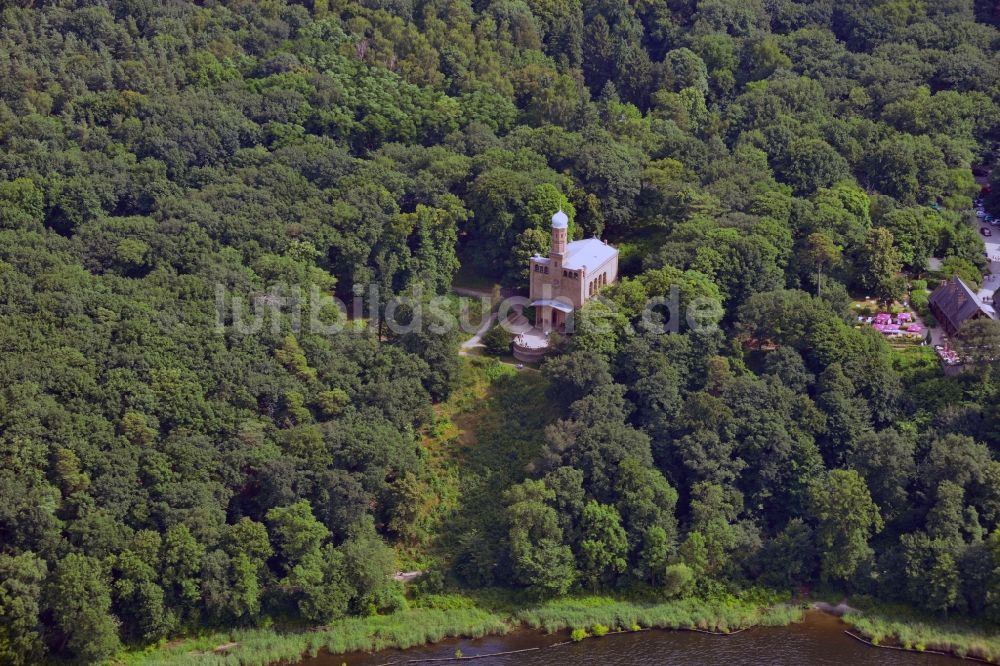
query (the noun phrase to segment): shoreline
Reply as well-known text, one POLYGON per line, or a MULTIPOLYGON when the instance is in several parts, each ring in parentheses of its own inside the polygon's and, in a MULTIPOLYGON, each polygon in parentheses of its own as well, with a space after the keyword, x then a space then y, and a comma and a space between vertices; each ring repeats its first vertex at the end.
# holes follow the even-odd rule
POLYGON ((722 600, 685 599, 656 602, 629 601, 608 597, 590 596, 556 600, 518 609, 492 610, 474 605, 473 600, 462 597, 468 605, 462 608, 419 607, 385 616, 345 619, 327 626, 292 632, 280 632, 274 629, 250 629, 223 631, 174 640, 145 650, 129 652, 110 662, 124 666, 139 665, 169 666, 194 664, 210 666, 238 663, 244 666, 270 666, 274 664, 295 664, 322 654, 336 656, 404 649, 456 639, 475 639, 521 631, 547 635, 567 632, 566 644, 590 638, 658 629, 699 632, 724 637, 752 627, 783 626, 803 620, 804 612, 802 605, 731 598, 722 600))
MULTIPOLYGON (((399 658, 384 662, 377 666, 401 666, 405 664, 446 663, 487 658, 527 652, 532 652, 567 646, 586 639, 610 637, 655 631, 674 632, 692 632, 722 637, 735 636, 747 630, 758 628, 777 628, 786 627, 795 622, 816 622, 818 618, 828 618, 837 624, 841 633, 854 640, 871 648, 907 652, 917 655, 926 654, 987 664, 995 664, 1000 662, 987 660, 973 655, 939 649, 920 648, 889 644, 881 644, 851 631, 855 627, 844 620, 845 608, 854 615, 863 612, 848 605, 843 601, 837 604, 820 601, 809 604, 803 608, 801 618, 782 625, 753 624, 730 632, 719 632, 686 627, 666 628, 656 627, 620 630, 598 635, 590 635, 580 638, 572 638, 547 645, 518 649, 469 655, 458 655, 450 657, 431 657, 406 659, 404 654, 399 658)), ((523 626, 513 631, 531 634, 537 631, 523 626)), ((568 639, 568 630, 562 630, 562 635, 568 639)), ((327 655, 335 658, 342 655, 327 655)))
MULTIPOLYGON (((201 636, 177 639, 158 646, 126 653, 109 662, 116 665, 211 666, 238 663, 244 666, 296 665, 310 658, 366 655, 462 640, 471 640, 521 633, 562 638, 553 644, 530 647, 530 651, 547 649, 593 638, 657 630, 688 631, 725 637, 756 627, 782 627, 804 621, 813 613, 836 618, 847 636, 876 648, 944 655, 987 663, 1000 663, 1000 632, 921 616, 911 609, 879 607, 857 602, 863 611, 841 602, 735 598, 715 599, 690 598, 667 601, 639 601, 595 595, 566 598, 537 604, 517 604, 508 599, 491 603, 458 593, 421 600, 427 604, 389 615, 364 618, 345 618, 328 626, 284 631, 272 628, 240 629, 207 633, 201 636)), ((426 661, 387 656, 387 663, 416 663, 426 661)), ((473 659, 469 657, 436 659, 442 663, 473 659)))
POLYGON ((877 648, 885 648, 917 653, 938 654, 983 663, 1000 664, 1000 627, 965 618, 947 619, 920 613, 904 606, 888 606, 859 604, 864 610, 844 614, 841 618, 850 630, 844 633, 855 639, 877 648))
POLYGON ((989 664, 994 662, 987 661, 971 656, 961 657, 953 653, 934 650, 921 650, 893 645, 881 645, 865 638, 846 629, 843 633, 857 641, 874 648, 911 652, 917 654, 932 654, 936 655, 956 658, 989 664))

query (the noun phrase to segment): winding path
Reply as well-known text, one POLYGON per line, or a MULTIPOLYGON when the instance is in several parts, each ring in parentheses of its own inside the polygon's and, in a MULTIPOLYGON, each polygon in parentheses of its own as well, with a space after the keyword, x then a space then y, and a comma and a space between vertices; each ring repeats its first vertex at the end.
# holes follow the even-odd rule
POLYGON ((463 343, 460 347, 459 355, 468 355, 472 349, 483 346, 481 341, 483 336, 493 325, 496 321, 498 315, 494 312, 490 316, 471 338, 463 343))
MULTIPOLYGON (((468 340, 461 344, 459 354, 463 356, 468 355, 471 350, 483 346, 481 342, 482 338, 489 330, 497 320, 497 312, 492 312, 490 318, 482 324, 473 336, 468 340)), ((453 286, 452 291, 460 296, 464 296, 480 298, 491 298, 492 292, 479 289, 465 287, 453 286)))

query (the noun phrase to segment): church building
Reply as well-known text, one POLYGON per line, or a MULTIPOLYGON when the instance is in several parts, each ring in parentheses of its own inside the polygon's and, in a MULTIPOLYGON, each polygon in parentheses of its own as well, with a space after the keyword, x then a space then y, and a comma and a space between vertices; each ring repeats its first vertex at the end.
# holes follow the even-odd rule
POLYGON ((535 326, 547 334, 552 330, 563 332, 568 316, 597 294, 602 287, 616 281, 618 274, 618 250, 596 237, 584 240, 568 241, 568 216, 560 209, 552 218, 552 232, 551 249, 548 257, 534 256, 530 261, 530 294, 531 304, 535 309, 535 326))

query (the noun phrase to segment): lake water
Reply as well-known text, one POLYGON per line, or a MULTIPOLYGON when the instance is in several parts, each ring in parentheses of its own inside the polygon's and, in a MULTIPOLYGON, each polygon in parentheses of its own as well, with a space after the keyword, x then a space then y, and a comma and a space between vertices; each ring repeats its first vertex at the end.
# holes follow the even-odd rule
MULTIPOLYGON (((751 629, 732 636, 715 636, 691 632, 651 631, 605 637, 553 648, 477 659, 471 662, 439 662, 443 665, 469 663, 481 666, 553 666, 567 664, 574 666, 714 666, 732 664, 748 664, 764 666, 790 665, 911 666, 957 666, 957 658, 874 648, 861 643, 843 633, 846 627, 835 617, 818 612, 809 612, 803 622, 786 627, 751 629)), ((451 658, 458 648, 467 656, 547 646, 566 640, 566 635, 548 636, 533 631, 520 631, 504 637, 491 637, 475 640, 453 640, 403 651, 387 651, 369 655, 323 655, 302 662, 306 666, 378 666, 391 663, 403 664, 409 660, 451 658)))

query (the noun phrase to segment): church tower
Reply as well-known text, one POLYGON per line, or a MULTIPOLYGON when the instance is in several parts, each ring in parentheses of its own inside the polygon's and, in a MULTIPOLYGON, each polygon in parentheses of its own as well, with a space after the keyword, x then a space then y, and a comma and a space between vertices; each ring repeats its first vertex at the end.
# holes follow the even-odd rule
POLYGON ((551 257, 553 261, 561 265, 561 261, 566 251, 568 231, 568 216, 560 209, 552 218, 552 230, 551 257))

